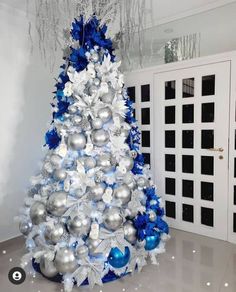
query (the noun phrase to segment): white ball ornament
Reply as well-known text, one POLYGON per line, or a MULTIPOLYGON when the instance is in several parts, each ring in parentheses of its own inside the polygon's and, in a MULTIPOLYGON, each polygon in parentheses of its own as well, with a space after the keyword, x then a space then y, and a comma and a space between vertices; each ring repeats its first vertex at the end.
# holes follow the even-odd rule
POLYGON ((84 217, 76 216, 72 219, 71 217, 68 221, 68 227, 69 231, 72 235, 77 236, 86 235, 89 231, 91 224, 91 219, 88 217, 82 216, 84 217))
POLYGON ((78 265, 73 251, 70 249, 66 247, 59 249, 56 254, 54 264, 55 262, 55 266, 59 273, 61 273, 65 274, 66 273, 70 273, 74 272, 78 265))
POLYGON ((137 238, 136 236, 137 232, 137 231, 133 225, 131 221, 126 221, 123 226, 124 230, 125 239, 132 244, 134 244, 136 242, 137 238))
POLYGON ((109 139, 109 133, 103 129, 99 129, 101 130, 93 130, 91 136, 92 143, 96 146, 99 147, 105 146, 108 143, 109 139))
POLYGON ((91 85, 89 88, 89 94, 92 95, 96 94, 98 91, 98 87, 95 85, 91 85))
POLYGON ((70 135, 68 139, 68 143, 71 149, 72 148, 74 150, 81 150, 85 148, 86 144, 86 138, 84 134, 80 133, 76 133, 71 135, 70 135))
POLYGON ((93 84, 98 87, 100 84, 100 79, 99 78, 95 78, 93 81, 93 84))
POLYGON ((55 180, 60 181, 64 181, 66 179, 67 175, 67 173, 65 169, 57 169, 56 171, 55 169, 53 176, 55 180))
POLYGON ((95 129, 101 129, 103 127, 103 123, 102 119, 98 118, 94 118, 96 119, 92 120, 92 128, 95 129))
POLYGON ((68 196, 66 192, 62 191, 57 191, 59 192, 55 192, 50 195, 47 202, 47 211, 51 214, 55 216, 61 216, 64 214, 68 207, 67 206, 67 200, 68 196))
POLYGON ((46 277, 50 278, 55 276, 59 273, 58 272, 53 261, 49 261, 44 254, 40 259, 40 270, 42 274, 46 277))
POLYGON ((112 117, 112 112, 110 108, 108 107, 103 107, 105 108, 101 108, 98 112, 98 117, 105 123, 109 121, 112 117))
POLYGON ((105 210, 103 214, 103 223, 105 227, 109 230, 114 231, 116 230, 122 225, 123 219, 120 212, 120 209, 116 207, 112 207, 105 209, 105 210))
POLYGON ((33 203, 30 209, 30 217, 33 224, 37 225, 43 222, 45 222, 47 213, 46 211, 46 207, 45 206, 42 202, 37 201, 33 203))
POLYGON ((114 197, 119 200, 121 201, 122 205, 124 205, 128 203, 130 201, 131 197, 131 191, 129 187, 125 184, 123 184, 114 189, 114 197))

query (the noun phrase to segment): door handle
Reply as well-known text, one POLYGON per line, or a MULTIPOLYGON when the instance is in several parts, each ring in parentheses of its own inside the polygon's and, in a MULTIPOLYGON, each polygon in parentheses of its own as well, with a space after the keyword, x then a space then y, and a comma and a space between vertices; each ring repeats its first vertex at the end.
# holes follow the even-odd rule
POLYGON ((217 148, 209 148, 206 150, 217 152, 222 152, 225 150, 221 147, 217 148))

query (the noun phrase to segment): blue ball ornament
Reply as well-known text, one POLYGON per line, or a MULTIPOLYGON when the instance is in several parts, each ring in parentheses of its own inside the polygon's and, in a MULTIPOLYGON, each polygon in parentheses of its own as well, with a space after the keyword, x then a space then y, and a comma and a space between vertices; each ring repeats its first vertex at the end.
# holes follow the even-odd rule
POLYGON ((147 251, 155 249, 158 245, 160 241, 160 237, 158 232, 155 232, 155 234, 150 236, 148 236, 146 237, 145 250, 149 250, 147 251))
POLYGON ((125 266, 126 266, 129 261, 130 257, 130 251, 128 247, 125 247, 125 252, 123 253, 116 247, 114 248, 112 248, 108 257, 108 261, 111 266, 115 268, 121 268, 125 266))

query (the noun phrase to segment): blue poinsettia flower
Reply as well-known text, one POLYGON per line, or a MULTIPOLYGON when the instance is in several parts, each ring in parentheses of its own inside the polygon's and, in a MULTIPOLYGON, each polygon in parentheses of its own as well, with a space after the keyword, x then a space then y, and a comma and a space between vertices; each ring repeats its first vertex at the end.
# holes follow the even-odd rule
POLYGON ((84 22, 83 17, 82 15, 78 21, 76 18, 72 24, 71 35, 74 40, 79 41, 80 45, 82 45, 83 36, 83 32, 84 28, 83 30, 84 22))
POLYGON ((81 71, 85 69, 87 67, 88 63, 88 61, 86 55, 85 56, 86 50, 82 47, 81 47, 78 49, 71 48, 70 62, 71 62, 73 66, 77 71, 81 71))
POLYGON ((57 147, 59 144, 61 140, 61 138, 58 134, 56 130, 57 129, 51 129, 53 130, 49 130, 45 135, 45 139, 46 143, 45 145, 48 145, 49 149, 53 149, 57 148, 57 147))
POLYGON ((67 112, 68 112, 68 108, 70 104, 69 102, 65 101, 59 100, 57 106, 58 110, 55 112, 53 112, 53 119, 57 118, 58 119, 62 118, 63 114, 67 112))
POLYGON ((142 154, 138 154, 134 160, 134 165, 131 171, 132 171, 133 174, 143 174, 143 171, 144 159, 142 154))
POLYGON ((169 234, 169 227, 167 223, 160 217, 158 216, 156 221, 156 225, 159 230, 167 234, 169 234))

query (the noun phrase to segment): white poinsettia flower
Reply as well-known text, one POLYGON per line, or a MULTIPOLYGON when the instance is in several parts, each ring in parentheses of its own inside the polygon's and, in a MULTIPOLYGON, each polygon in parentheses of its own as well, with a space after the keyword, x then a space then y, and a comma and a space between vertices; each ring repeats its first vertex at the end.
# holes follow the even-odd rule
POLYGON ((65 87, 63 91, 64 95, 69 97, 70 96, 73 94, 73 82, 72 84, 69 80, 65 85, 65 87))
POLYGON ((113 114, 117 114, 121 116, 121 117, 125 117, 128 107, 125 104, 125 100, 120 100, 114 99, 111 105, 110 106, 111 109, 113 114))

